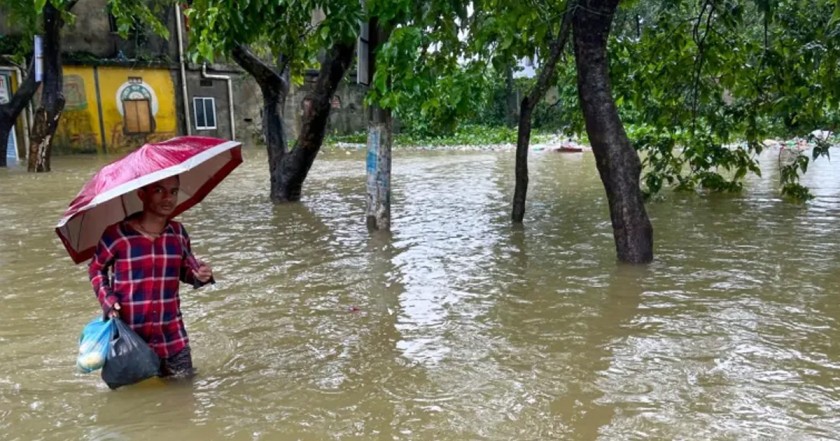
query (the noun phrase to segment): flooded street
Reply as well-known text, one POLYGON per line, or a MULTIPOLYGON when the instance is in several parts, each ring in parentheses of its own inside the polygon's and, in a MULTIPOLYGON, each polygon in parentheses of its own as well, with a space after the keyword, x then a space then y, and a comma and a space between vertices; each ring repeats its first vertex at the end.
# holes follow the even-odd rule
POLYGON ((79 332, 100 310, 89 283, 85 264, 73 265, 53 230, 63 211, 91 174, 114 157, 54 157, 51 174, 28 174, 22 167, 0 172, 0 440, 437 440, 838 439, 840 416, 840 163, 823 159, 812 165, 804 181, 818 197, 804 206, 780 200, 775 155, 768 151, 761 178, 751 176, 742 195, 666 194, 666 200, 647 205, 655 233, 655 263, 645 267, 617 265, 607 203, 591 154, 532 153, 530 190, 524 228, 513 228, 509 221, 513 182, 514 153, 396 152, 393 164, 393 234, 369 234, 364 224, 365 169, 363 152, 323 151, 309 175, 302 204, 275 206, 269 203, 266 152, 248 148, 244 163, 200 204, 179 217, 190 233, 195 253, 213 265, 218 284, 195 291, 182 284, 182 307, 199 376, 185 385, 154 380, 113 392, 97 376, 74 371, 79 332))

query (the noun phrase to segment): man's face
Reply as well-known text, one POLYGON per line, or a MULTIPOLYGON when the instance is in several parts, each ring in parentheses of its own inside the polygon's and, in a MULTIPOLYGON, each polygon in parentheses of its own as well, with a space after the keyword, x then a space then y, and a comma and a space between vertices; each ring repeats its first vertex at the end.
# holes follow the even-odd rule
POLYGON ((170 177, 147 186, 140 189, 138 194, 144 205, 144 211, 160 216, 169 217, 176 207, 179 189, 179 181, 177 177, 170 177))

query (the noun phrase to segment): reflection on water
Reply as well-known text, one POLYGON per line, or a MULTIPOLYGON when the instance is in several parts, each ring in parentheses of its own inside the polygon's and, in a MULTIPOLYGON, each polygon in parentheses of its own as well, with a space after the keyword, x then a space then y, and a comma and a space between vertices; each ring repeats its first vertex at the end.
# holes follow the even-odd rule
POLYGON ((819 160, 804 179, 818 199, 806 205, 791 205, 778 198, 776 167, 769 152, 762 178, 752 178, 742 195, 675 194, 648 207, 655 228, 656 262, 644 267, 616 265, 606 199, 590 154, 534 154, 526 226, 514 229, 508 222, 514 160, 511 153, 398 153, 394 161, 393 233, 368 234, 364 222, 364 168, 361 153, 325 152, 313 168, 302 205, 274 206, 267 202, 268 183, 264 152, 246 151, 246 162, 205 201, 182 216, 198 254, 213 263, 219 284, 196 291, 183 289, 183 307, 199 376, 189 384, 153 381, 112 393, 94 376, 73 373, 78 331, 98 312, 83 266, 73 266, 53 232, 54 224, 84 181, 108 159, 88 157, 54 158, 54 173, 33 175, 18 169, 0 170, 0 300, 0 439, 166 440, 383 439, 817 439, 834 437, 840 424, 838 321, 840 183, 837 164, 819 160))

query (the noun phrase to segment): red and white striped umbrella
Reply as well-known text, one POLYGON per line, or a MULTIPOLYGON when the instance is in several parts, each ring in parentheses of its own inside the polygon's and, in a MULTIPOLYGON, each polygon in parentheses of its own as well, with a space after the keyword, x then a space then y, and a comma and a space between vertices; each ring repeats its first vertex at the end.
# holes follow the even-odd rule
POLYGON ((56 227, 56 232, 73 260, 77 264, 91 258, 101 235, 108 226, 124 219, 129 215, 142 210, 142 203, 137 194, 137 190, 144 186, 172 176, 179 176, 180 186, 176 207, 172 215, 176 216, 199 202, 234 169, 242 162, 241 143, 209 137, 190 136, 174 138, 165 142, 146 144, 135 151, 101 169, 89 180, 71 203, 56 227))

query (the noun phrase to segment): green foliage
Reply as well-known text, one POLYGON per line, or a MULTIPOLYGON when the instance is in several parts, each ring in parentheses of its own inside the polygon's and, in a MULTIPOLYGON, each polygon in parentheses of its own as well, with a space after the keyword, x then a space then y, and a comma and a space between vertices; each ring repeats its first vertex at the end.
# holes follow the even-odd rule
POLYGON ((459 118, 474 112, 483 95, 486 66, 479 63, 461 63, 464 52, 464 43, 459 36, 467 22, 467 1, 447 1, 397 2, 373 1, 368 3, 370 17, 377 17, 385 28, 391 29, 390 36, 379 48, 376 54, 376 68, 366 103, 390 109, 414 132, 425 134, 453 132, 459 118))
POLYGON ((191 55, 194 61, 205 59, 211 61, 220 55, 227 55, 236 45, 245 45, 275 60, 282 55, 288 62, 293 74, 300 78, 306 68, 315 64, 321 51, 340 41, 353 41, 357 36, 360 24, 363 19, 362 7, 358 0, 256 0, 242 1, 212 0, 194 0, 186 12, 191 24, 191 55), (318 11, 323 13, 322 19, 318 20, 312 14, 318 11))
MULTIPOLYGON (((366 102, 392 109, 404 124, 406 132, 425 138, 455 133, 461 121, 483 124, 503 123, 507 110, 505 106, 507 94, 503 73, 508 66, 514 66, 520 59, 538 57, 548 52, 549 37, 559 32, 561 16, 566 6, 566 1, 547 1, 512 2, 492 0, 475 2, 447 0, 449 1, 399 2, 394 5, 381 1, 368 2, 372 7, 371 15, 389 16, 394 29, 390 38, 377 53, 377 70, 366 102)), ((536 126, 560 126, 569 120, 570 106, 555 102, 556 106, 540 105, 535 112, 536 126)))
MULTIPOLYGON (((8 51, 4 47, 0 47, 0 53, 14 53, 21 57, 32 52, 32 36, 43 31, 42 11, 48 3, 58 10, 67 26, 72 26, 75 22, 75 16, 72 11, 78 0, 25 0, 0 0, 0 12, 4 12, 5 24, 11 27, 15 33, 15 37, 4 37, 18 39, 19 43, 16 47, 14 52, 8 51)), ((172 0, 107 0, 107 7, 116 18, 119 29, 120 36, 126 38, 132 29, 144 29, 148 28, 164 38, 168 38, 168 30, 159 17, 163 15, 165 8, 173 4, 172 0)))
MULTIPOLYGON (((488 126, 469 124, 460 125, 453 133, 445 135, 436 135, 425 136, 412 132, 399 133, 395 137, 394 147, 422 147, 429 146, 433 147, 462 145, 467 146, 485 146, 503 144, 515 144, 517 135, 516 129, 499 126, 488 126)), ((349 143, 354 144, 364 144, 367 140, 367 132, 361 132, 348 135, 330 135, 325 139, 325 144, 349 143)), ((531 135, 537 143, 551 135, 538 130, 531 135)))
POLYGON ((506 144, 515 143, 517 135, 516 129, 502 126, 493 127, 474 125, 462 125, 458 130, 445 135, 435 136, 422 136, 411 132, 396 135, 395 140, 395 145, 410 146, 438 146, 506 144))
POLYGON ((21 36, 17 35, 0 35, 0 54, 7 54, 15 63, 20 65, 24 64, 24 56, 27 51, 28 53, 28 46, 21 36))
MULTIPOLYGON (((686 189, 701 187, 714 190, 737 191, 747 172, 758 173, 757 154, 761 152, 761 140, 771 136, 800 136, 817 128, 836 129, 840 84, 834 80, 837 68, 840 28, 832 16, 837 12, 835 0, 810 1, 807 8, 798 0, 755 1, 713 0, 698 2, 664 0, 657 2, 640 2, 625 8, 616 20, 617 37, 611 43, 611 71, 614 93, 624 121, 647 129, 631 131, 630 136, 644 159, 646 192, 654 194, 667 184, 686 189)), ((808 169, 806 158, 790 164, 782 175, 783 192, 790 196, 807 198, 807 190, 797 184, 799 174, 808 169)))
POLYGON ((110 13, 116 18, 117 30, 121 38, 128 38, 131 34, 140 32, 149 27, 151 31, 165 39, 169 39, 169 32, 165 24, 158 18, 164 16, 166 9, 172 5, 172 0, 107 0, 107 7, 110 13))

